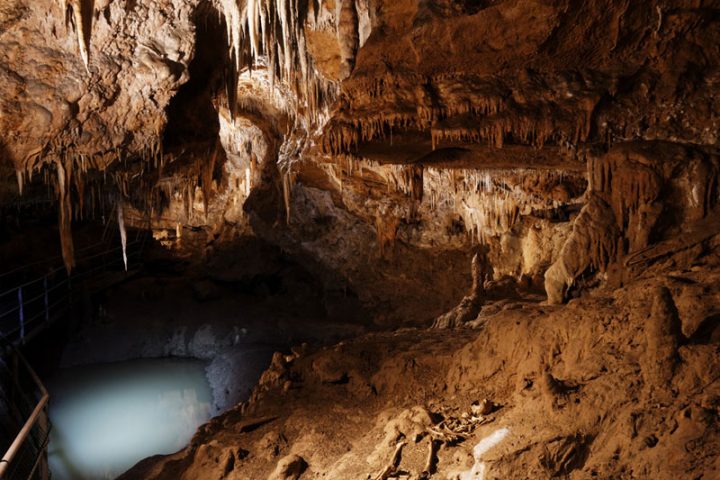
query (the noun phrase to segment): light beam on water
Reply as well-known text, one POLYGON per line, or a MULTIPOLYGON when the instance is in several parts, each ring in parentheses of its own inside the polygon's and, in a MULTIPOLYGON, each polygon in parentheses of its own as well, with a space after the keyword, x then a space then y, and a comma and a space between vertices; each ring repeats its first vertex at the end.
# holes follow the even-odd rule
POLYGON ((206 422, 211 416, 212 395, 205 374, 205 366, 201 361, 180 359, 153 359, 69 369, 62 372, 48 384, 51 396, 50 415, 53 426, 49 448, 49 459, 53 480, 113 479, 145 457, 176 452, 187 444, 199 425, 206 422))

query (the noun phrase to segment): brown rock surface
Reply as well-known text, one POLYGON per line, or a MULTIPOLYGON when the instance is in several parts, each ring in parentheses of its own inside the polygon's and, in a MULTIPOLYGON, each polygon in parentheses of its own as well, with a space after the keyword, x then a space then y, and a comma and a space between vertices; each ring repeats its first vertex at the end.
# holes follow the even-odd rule
MULTIPOLYGON (((634 281, 621 291, 601 291, 563 307, 532 305, 490 316, 480 330, 412 330, 367 335, 318 352, 300 355, 288 369, 300 382, 290 391, 273 384, 259 385, 250 401, 211 421, 183 452, 137 466, 121 478, 171 478, 166 474, 154 474, 177 464, 199 465, 198 453, 209 440, 222 446, 238 446, 251 453, 227 478, 265 478, 276 466, 264 460, 267 436, 286 439, 275 456, 300 455, 310 465, 301 478, 374 478, 390 461, 399 442, 404 442, 397 470, 416 478, 424 471, 431 441, 441 442, 436 461, 437 478, 457 478, 483 465, 486 478, 552 478, 560 474, 580 478, 671 478, 716 475, 720 435, 716 423, 718 391, 717 342, 684 344, 668 283, 673 280, 656 269, 644 279, 634 281), (327 381, 316 375, 317 367, 340 354, 343 362, 353 367, 353 376, 370 386, 363 395, 349 383, 327 381), (496 446, 473 460, 475 445, 504 429, 509 430, 496 446), (237 429, 252 418, 275 418, 251 433, 237 429), (492 397, 495 408, 479 413, 476 401, 492 397)), ((706 272, 685 273, 715 293, 718 276, 706 272)), ((182 478, 209 478, 206 472, 182 478)))
MULTIPOLYGON (((0 245, 4 258, 31 248, 20 225, 43 205, 55 217, 66 269, 75 265, 74 223, 117 223, 150 230, 169 255, 202 263, 209 259, 217 279, 250 278, 283 260, 265 249, 240 261, 237 249, 256 249, 247 237, 259 238, 303 267, 291 291, 310 291, 328 317, 359 320, 381 331, 293 359, 278 352, 249 402, 206 424, 185 451, 140 463, 126 478, 267 478, 276 470, 276 478, 382 478, 405 470, 416 478, 502 478, 712 478, 718 475, 717 387, 719 319, 717 279, 720 224, 720 94, 720 2, 713 0, 324 0, 36 0, 4 0, 0 6, 0 245), (472 402, 490 397, 499 408, 487 414, 473 415, 472 402), (241 424, 261 417, 274 419, 249 432, 241 424), (436 318, 440 326, 463 326, 455 331, 423 330, 436 318), (476 251, 483 251, 483 269, 470 267, 476 251)), ((200 300, 216 297, 207 284, 192 289, 200 300)))

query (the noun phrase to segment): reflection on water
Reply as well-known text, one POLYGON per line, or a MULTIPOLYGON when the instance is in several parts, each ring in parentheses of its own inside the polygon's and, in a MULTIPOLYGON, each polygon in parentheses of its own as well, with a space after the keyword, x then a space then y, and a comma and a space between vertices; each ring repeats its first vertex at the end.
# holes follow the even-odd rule
POLYGON ((198 426, 210 419, 211 405, 211 393, 205 376, 204 363, 193 360, 160 359, 136 361, 65 370, 51 382, 49 388, 51 396, 50 415, 53 426, 50 442, 50 466, 54 480, 113 479, 142 459, 151 455, 172 453, 184 447, 190 440, 198 426))

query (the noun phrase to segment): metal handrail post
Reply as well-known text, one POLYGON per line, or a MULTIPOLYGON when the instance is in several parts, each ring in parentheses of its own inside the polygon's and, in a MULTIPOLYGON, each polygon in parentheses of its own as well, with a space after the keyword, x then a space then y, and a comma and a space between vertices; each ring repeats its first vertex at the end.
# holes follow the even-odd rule
POLYGON ((45 321, 49 323, 49 304, 48 283, 48 279, 46 275, 43 280, 44 290, 44 299, 45 317, 45 321))
POLYGON ((23 302, 22 285, 18 289, 18 293, 19 315, 19 320, 20 332, 21 342, 24 343, 25 332, 24 315, 24 306, 23 302))

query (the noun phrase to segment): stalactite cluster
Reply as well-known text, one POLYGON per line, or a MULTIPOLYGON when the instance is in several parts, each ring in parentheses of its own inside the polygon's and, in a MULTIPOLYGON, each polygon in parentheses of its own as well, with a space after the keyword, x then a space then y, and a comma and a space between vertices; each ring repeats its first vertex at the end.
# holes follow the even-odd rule
POLYGON ((375 115, 368 117, 356 117, 345 121, 342 116, 336 116, 323 139, 323 152, 336 155, 356 151, 361 143, 377 140, 392 141, 392 134, 413 130, 429 130, 433 150, 443 143, 486 143, 495 148, 501 148, 507 140, 540 148, 550 142, 564 147, 569 146, 573 148, 588 139, 590 128, 589 120, 585 112, 581 112, 572 126, 559 122, 549 115, 540 117, 520 116, 516 113, 510 114, 483 116, 488 109, 468 107, 457 109, 455 113, 448 113, 448 109, 437 111, 419 108, 417 112, 404 114, 396 112, 385 115, 375 115), (432 120, 436 115, 450 115, 449 120, 432 120))
POLYGON ((351 118, 346 115, 346 120, 339 120, 344 117, 338 115, 323 137, 322 144, 323 151, 328 154, 337 155, 354 152, 360 143, 376 139, 390 139, 393 131, 400 132, 414 128, 418 128, 417 116, 414 112, 405 114, 397 112, 385 115, 377 115, 367 118, 351 118))
MULTIPOLYGON (((527 179, 531 179, 545 186, 550 186, 562 182, 564 174, 553 171, 544 170, 538 171, 526 169, 499 170, 489 171, 461 169, 457 171, 428 168, 428 177, 438 177, 443 180, 433 183, 439 186, 431 190, 430 194, 432 206, 436 208, 442 204, 452 207, 462 204, 467 208, 474 208, 467 205, 468 201, 479 205, 498 205, 496 211, 500 212, 504 210, 513 218, 520 214, 529 215, 534 209, 557 208, 562 203, 539 193, 534 193, 523 188, 527 179), (449 183, 452 187, 447 190, 441 187, 449 183), (468 198, 474 196, 473 201, 468 198)), ((512 226, 510 221, 507 226, 512 226)))
MULTIPOLYGON (((472 242, 485 243, 488 238, 509 232, 522 216, 539 215, 559 209, 570 204, 582 202, 583 186, 574 193, 565 191, 564 184, 585 185, 584 176, 580 171, 575 173, 543 169, 494 169, 448 168, 419 165, 383 164, 370 160, 345 155, 333 158, 333 162, 324 164, 324 170, 339 188, 350 182, 360 180, 370 185, 383 185, 388 193, 399 193, 410 202, 407 212, 398 216, 411 216, 421 208, 428 217, 459 216, 472 242), (560 188, 562 195, 556 193, 560 188)), ((378 211, 375 219, 387 216, 382 211, 378 211)), ((385 222, 375 221, 384 230, 385 222)))
POLYGON ((669 234, 680 235, 694 230, 698 222, 715 212, 720 200, 718 185, 720 170, 720 157, 701 149, 659 142, 648 142, 632 144, 617 144, 606 154, 588 157, 589 200, 575 221, 572 234, 563 248, 559 259, 546 273, 546 287, 551 302, 563 302, 566 291, 586 272, 606 271, 611 264, 644 251, 652 244, 662 241, 669 234))
POLYGON ((568 203, 554 198, 547 193, 556 185, 562 184, 565 174, 556 171, 544 170, 516 169, 486 171, 480 170, 427 168, 427 194, 432 209, 448 209, 458 211, 469 234, 479 243, 485 243, 487 237, 506 233, 512 228, 522 215, 531 215, 535 212, 556 209, 568 203), (529 187, 539 185, 536 191, 529 187))
POLYGON ((549 142, 572 149, 589 140, 592 127, 592 113, 600 95, 594 92, 583 92, 577 97, 571 93, 553 102, 528 102, 526 89, 537 88, 524 85, 498 85, 491 79, 474 78, 475 84, 469 87, 467 78, 463 80, 452 74, 438 75, 428 78, 409 75, 403 77, 389 73, 385 77, 353 80, 342 97, 339 109, 326 129, 322 147, 325 153, 335 154, 355 152, 362 143, 375 140, 392 141, 392 134, 411 130, 429 133, 433 150, 443 143, 486 143, 499 149, 508 141, 540 148, 549 142))
POLYGON ((576 145, 587 140, 589 130, 586 117, 583 113, 577 120, 574 130, 570 133, 565 131, 564 125, 557 125, 550 115, 539 118, 519 117, 517 115, 495 116, 482 121, 466 122, 472 126, 457 125, 458 122, 450 122, 444 125, 440 123, 431 129, 432 144, 434 149, 443 142, 458 143, 487 143, 492 147, 501 148, 509 137, 515 142, 541 148, 547 143, 552 142, 560 146, 576 145))
POLYGON ((266 59, 266 67, 274 84, 276 80, 287 85, 307 111, 310 118, 317 121, 334 93, 334 86, 322 78, 315 69, 313 61, 307 50, 304 29, 305 21, 308 14, 308 2, 304 0, 248 0, 243 5, 237 0, 216 0, 217 7, 225 18, 231 58, 238 73, 247 69, 251 71, 262 64, 261 59, 266 59))
POLYGON ((588 159, 588 172, 590 189, 611 206, 619 228, 624 232, 625 240, 622 255, 645 248, 649 243, 657 222, 663 214, 682 207, 681 214, 688 221, 701 220, 720 203, 720 193, 718 189, 718 175, 720 164, 717 157, 669 146, 652 143, 639 148, 628 145, 619 145, 608 154, 598 158, 593 156, 588 159), (672 177, 687 178, 684 183, 680 183, 672 177), (675 202, 667 202, 668 195, 673 198, 675 202))

